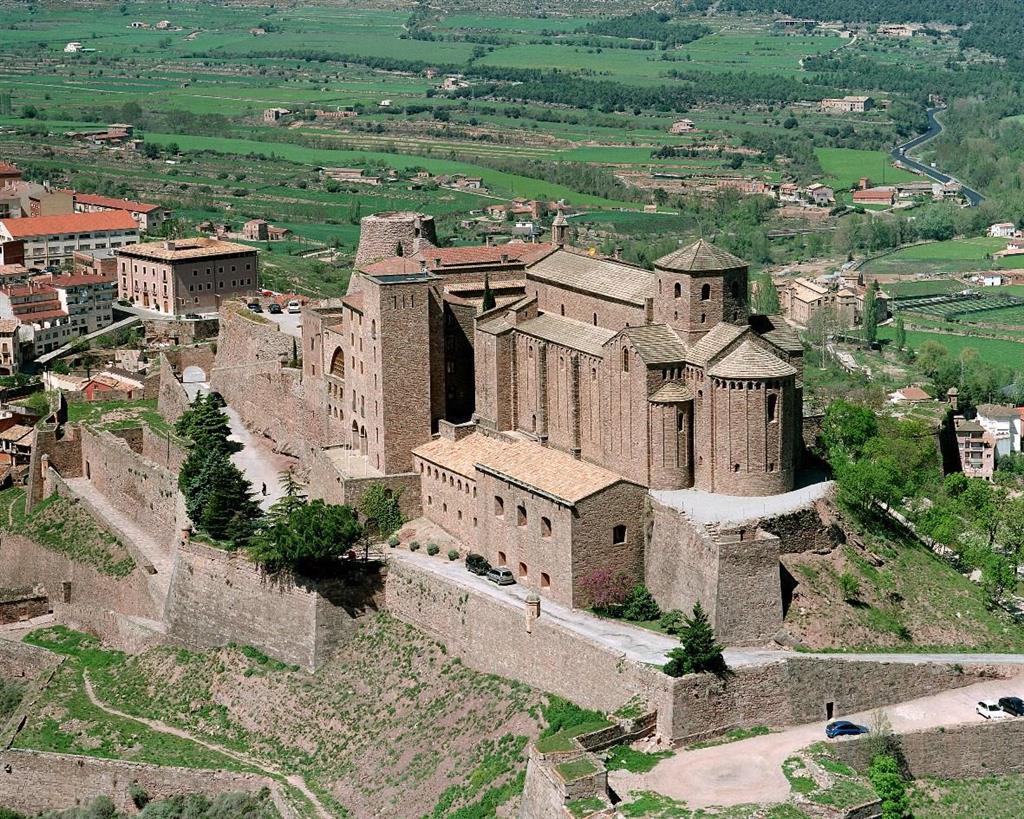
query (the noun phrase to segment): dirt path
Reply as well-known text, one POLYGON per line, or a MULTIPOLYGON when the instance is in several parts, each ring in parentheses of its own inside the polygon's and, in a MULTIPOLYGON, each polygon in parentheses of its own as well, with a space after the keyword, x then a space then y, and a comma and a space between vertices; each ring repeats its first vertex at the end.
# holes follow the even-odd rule
MULTIPOLYGON (((318 816, 322 819, 334 819, 333 815, 327 810, 306 784, 303 778, 297 775, 287 775, 275 766, 259 761, 247 755, 204 740, 184 730, 169 725, 161 721, 132 715, 118 710, 104 703, 97 697, 88 673, 84 672, 83 676, 87 697, 94 706, 109 714, 141 724, 155 731, 187 740, 256 769, 275 780, 283 780, 300 791, 314 807, 318 816)), ((288 806, 278 788, 275 788, 274 800, 283 817, 293 816, 293 812, 288 806)))
MULTIPOLYGON (((621 795, 633 790, 651 790, 686 802, 689 808, 738 805, 751 802, 772 803, 784 802, 789 798, 790 786, 782 770, 784 759, 815 741, 825 741, 823 723, 813 723, 741 741, 692 751, 682 751, 666 759, 646 774, 630 774, 624 771, 611 772, 608 783, 621 795)), ((983 720, 973 712, 977 700, 1016 694, 1024 684, 1024 676, 1006 680, 991 680, 890 706, 871 712, 840 716, 871 727, 879 711, 884 712, 896 734, 906 733, 983 720)))

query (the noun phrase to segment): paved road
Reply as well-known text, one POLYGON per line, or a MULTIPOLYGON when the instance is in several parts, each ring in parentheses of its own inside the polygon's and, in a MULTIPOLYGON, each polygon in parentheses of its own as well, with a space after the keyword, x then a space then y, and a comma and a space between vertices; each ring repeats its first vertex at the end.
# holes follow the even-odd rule
MULTIPOLYGON (((541 617, 552 620, 594 642, 638 662, 661 665, 667 661, 666 652, 679 644, 677 639, 620 621, 599 618, 585 611, 569 608, 542 597, 541 617)), ((786 659, 827 659, 839 662, 860 661, 914 664, 935 663, 953 664, 1024 665, 1024 654, 987 654, 851 653, 845 654, 796 652, 779 648, 735 647, 725 649, 726 663, 733 668, 762 665, 786 659)), ((404 548, 386 550, 389 557, 438 574, 455 583, 508 605, 522 614, 528 590, 519 585, 500 587, 467 571, 463 561, 448 561, 444 555, 447 549, 441 538, 433 538, 442 546, 440 555, 432 557, 422 552, 410 552, 404 548)), ((431 536, 417 533, 417 538, 424 542, 431 536)), ((417 521, 405 528, 415 528, 421 523, 417 521)))
MULTIPOLYGON (((909 152, 937 136, 942 130, 942 125, 936 116, 937 112, 945 109, 930 108, 927 112, 929 123, 929 130, 897 146, 890 152, 890 156, 895 160, 914 170, 942 183, 953 181, 953 177, 916 160, 909 156, 909 152)), ((984 199, 983 195, 963 185, 962 191, 971 206, 978 206, 984 199)))
POLYGON ((281 331, 296 338, 301 338, 301 314, 292 314, 285 312, 279 314, 263 313, 263 317, 277 324, 281 331))
MULTIPOLYGON (((686 802, 690 809, 716 805, 727 806, 753 802, 764 803, 784 802, 789 796, 790 786, 781 769, 783 761, 801 748, 824 739, 823 723, 813 723, 746 740, 693 751, 681 751, 660 763, 648 774, 633 774, 623 771, 609 772, 609 785, 621 796, 631 790, 651 790, 686 802)), ((894 732, 903 733, 982 720, 973 710, 978 699, 1024 693, 1024 675, 1008 680, 992 680, 883 708, 894 732)), ((841 716, 872 727, 877 711, 841 716)))

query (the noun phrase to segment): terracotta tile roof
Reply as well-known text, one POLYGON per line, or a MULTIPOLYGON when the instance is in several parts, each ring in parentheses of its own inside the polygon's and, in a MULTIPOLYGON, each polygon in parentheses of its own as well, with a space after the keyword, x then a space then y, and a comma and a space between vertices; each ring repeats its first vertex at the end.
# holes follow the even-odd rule
POLYGON ((508 480, 532 491, 538 491, 571 505, 624 480, 621 476, 588 462, 575 459, 561 451, 532 442, 520 441, 490 453, 478 465, 478 469, 502 479, 508 480))
POLYGON ((655 261, 655 267, 678 272, 695 272, 727 270, 748 266, 744 261, 722 249, 700 238, 697 242, 666 255, 655 261))
POLYGON ((603 345, 616 334, 611 330, 548 313, 541 313, 534 318, 518 323, 515 329, 520 332, 556 344, 599 357, 603 356, 603 345))
POLYGON ((741 379, 750 378, 778 378, 796 375, 796 368, 774 355, 748 338, 708 371, 712 377, 741 379))
POLYGON ((711 360, 747 331, 747 327, 721 322, 713 327, 709 332, 693 345, 686 357, 687 361, 705 368, 711 360))
POLYGON ((206 237, 191 237, 187 238, 136 244, 118 249, 118 254, 139 258, 145 258, 166 261, 174 261, 218 256, 222 255, 243 253, 255 255, 256 251, 252 246, 206 237))
POLYGON ((979 417, 1004 420, 1009 419, 1015 419, 1021 416, 1017 408, 1009 405, 989 404, 983 404, 977 406, 976 410, 979 417))
POLYGON ((693 400, 693 394, 689 387, 682 381, 670 381, 650 396, 649 401, 657 403, 678 403, 693 400))
POLYGON ((750 322, 752 329, 762 338, 766 339, 781 350, 791 354, 803 354, 803 345, 797 332, 789 326, 781 316, 752 316, 750 322))
POLYGON ((630 339, 644 363, 650 365, 681 363, 685 360, 687 351, 685 345, 672 328, 667 325, 642 325, 623 329, 618 335, 626 336, 630 339))
POLYGON ((545 281, 584 293, 592 293, 621 302, 643 306, 648 298, 653 296, 656 282, 654 274, 648 271, 622 262, 589 256, 558 249, 527 268, 527 278, 545 281))
POLYGON ((57 234, 79 233, 106 230, 137 230, 137 225, 129 213, 118 211, 102 211, 91 213, 76 213, 59 215, 27 217, 0 220, 7 232, 15 239, 57 234))
POLYGON ((0 276, 20 276, 27 275, 28 271, 28 268, 21 264, 2 264, 0 267, 0 276))
POLYGON ((984 429, 977 421, 958 418, 955 421, 955 429, 957 433, 964 432, 984 432, 984 429))
POLYGON ((30 322, 35 322, 58 318, 67 317, 68 313, 61 309, 53 309, 41 311, 20 311, 16 309, 16 313, 24 320, 30 322))
POLYGON ((69 274, 67 275, 56 275, 52 277, 51 282, 53 286, 57 288, 99 284, 112 284, 116 282, 116 276, 112 274, 110 275, 96 274, 69 274))
POLYGON ((475 464, 486 460, 490 453, 510 445, 507 441, 478 433, 474 433, 458 441, 453 441, 446 438, 436 438, 414 449, 413 454, 442 468, 475 480, 476 476, 475 464))
POLYGON ((0 440, 19 442, 26 437, 32 434, 34 428, 27 426, 15 424, 2 432, 0 432, 0 440))
POLYGON ((827 294, 828 289, 808 279, 802 278, 792 280, 791 285, 795 292, 797 298, 805 299, 805 295, 802 291, 809 291, 813 294, 812 299, 827 294))
POLYGON ((20 322, 16 319, 8 318, 10 319, 0 319, 0 335, 9 335, 17 331, 18 327, 20 326, 20 322))
POLYGON ((910 386, 897 390, 897 392, 903 399, 910 401, 919 401, 930 400, 931 396, 918 386, 910 386))
POLYGON ((347 294, 341 298, 343 304, 359 312, 363 312, 363 295, 360 291, 355 293, 347 294))
POLYGON ((411 257, 396 256, 383 259, 361 267, 360 271, 371 276, 394 275, 403 275, 421 272, 421 265, 411 257))
POLYGON ((91 194, 75 193, 75 202, 88 205, 118 210, 146 213, 159 209, 158 205, 91 194))
POLYGON ((541 259, 554 251, 554 246, 546 243, 527 243, 520 242, 494 246, 484 245, 441 248, 433 247, 418 252, 411 257, 417 261, 424 260, 430 270, 436 270, 448 267, 501 264, 502 255, 507 257, 506 263, 517 263, 527 264, 541 259))

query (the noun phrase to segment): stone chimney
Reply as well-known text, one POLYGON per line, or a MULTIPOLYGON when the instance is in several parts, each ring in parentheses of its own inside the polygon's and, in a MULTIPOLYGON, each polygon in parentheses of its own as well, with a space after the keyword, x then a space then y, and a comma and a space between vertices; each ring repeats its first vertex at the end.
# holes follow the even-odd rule
POLYGON ((951 387, 947 392, 947 398, 951 408, 955 414, 958 410, 958 389, 955 387, 951 387))
POLYGON ((176 251, 176 245, 175 241, 171 240, 166 240, 164 243, 164 248, 169 251, 176 251))
POLYGON ((500 262, 503 264, 507 264, 509 260, 508 252, 504 252, 500 254, 500 262))
POLYGON ((421 273, 427 272, 427 263, 425 258, 421 258, 419 264, 419 268, 421 273))

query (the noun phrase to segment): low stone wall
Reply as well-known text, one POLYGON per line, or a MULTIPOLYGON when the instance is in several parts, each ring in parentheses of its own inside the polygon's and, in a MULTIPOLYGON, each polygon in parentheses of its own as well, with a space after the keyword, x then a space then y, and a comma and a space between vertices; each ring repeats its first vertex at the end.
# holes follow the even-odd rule
POLYGON ((142 321, 147 341, 151 343, 156 342, 171 343, 179 345, 184 345, 216 337, 219 327, 219 320, 215 318, 194 320, 150 319, 142 321))
POLYGON ((309 461, 308 483, 311 498, 321 498, 329 504, 346 504, 358 509, 364 494, 374 484, 383 484, 394 492, 400 492, 400 507, 404 517, 408 520, 414 520, 422 514, 421 497, 420 493, 421 481, 419 473, 404 473, 374 478, 363 478, 351 477, 340 474, 325 451, 319 448, 312 455, 309 461))
MULTIPOLYGON (((909 773, 913 778, 933 777, 953 779, 1024 773, 1024 720, 982 721, 978 722, 900 735, 897 740, 909 773)), ((835 755, 859 771, 865 771, 870 764, 874 746, 868 737, 848 739, 834 744, 831 749, 835 755)))
POLYGON ((30 679, 55 666, 58 661, 58 657, 51 652, 26 643, 16 642, 9 640, 0 640, 0 678, 9 679, 30 679))
POLYGON ((87 803, 101 795, 109 796, 118 810, 133 813, 137 811, 128 793, 129 787, 136 782, 154 801, 192 792, 213 795, 231 792, 255 792, 275 784, 268 777, 253 774, 166 767, 98 758, 13 749, 0 753, 0 805, 18 811, 29 813, 63 809, 87 803))
POLYGON ((49 605, 45 591, 42 587, 36 586, 8 590, 0 592, 0 625, 15 623, 43 615, 49 613, 49 605))
POLYGON ((378 568, 353 581, 312 582, 267 576, 243 554, 227 552, 193 541, 180 544, 176 554, 167 609, 168 635, 174 640, 196 648, 216 647, 231 642, 252 645, 281 661, 298 665, 310 672, 318 668, 340 643, 353 634, 360 618, 372 613, 378 608, 382 583, 378 568))

